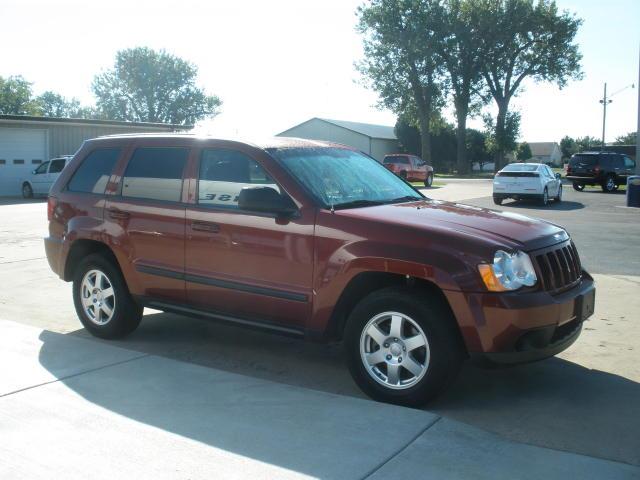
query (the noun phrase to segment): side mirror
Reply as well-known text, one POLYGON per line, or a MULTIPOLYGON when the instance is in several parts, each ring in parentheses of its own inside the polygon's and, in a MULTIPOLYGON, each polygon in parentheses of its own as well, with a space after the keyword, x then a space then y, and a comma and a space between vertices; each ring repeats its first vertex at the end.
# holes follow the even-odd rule
POLYGON ((241 190, 238 199, 238 209, 257 212, 271 213, 280 216, 291 216, 298 210, 290 199, 277 192, 274 188, 266 186, 259 186, 255 187, 246 187, 241 190))
POLYGON ((559 180, 561 179, 561 175, 560 173, 556 173, 555 176, 555 178, 559 180))

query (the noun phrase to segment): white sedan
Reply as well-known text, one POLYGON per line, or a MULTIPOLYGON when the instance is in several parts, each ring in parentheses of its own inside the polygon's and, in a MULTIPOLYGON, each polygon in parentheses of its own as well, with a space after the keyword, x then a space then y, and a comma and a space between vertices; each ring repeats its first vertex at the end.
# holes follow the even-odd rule
POLYGON ((506 166, 495 175, 493 183, 493 199, 495 204, 500 205, 504 199, 511 198, 516 200, 525 199, 535 199, 540 201, 546 206, 552 198, 559 203, 562 198, 562 183, 559 174, 555 174, 546 164, 532 163, 513 163, 506 166))

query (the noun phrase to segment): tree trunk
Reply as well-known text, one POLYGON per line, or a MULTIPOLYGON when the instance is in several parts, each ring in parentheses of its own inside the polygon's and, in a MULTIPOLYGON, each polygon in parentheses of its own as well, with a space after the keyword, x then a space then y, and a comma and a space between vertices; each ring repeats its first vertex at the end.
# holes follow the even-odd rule
POLYGON ((495 162, 494 171, 497 172, 505 165, 505 136, 506 117, 508 109, 508 100, 502 99, 504 100, 497 101, 498 107, 498 114, 496 122, 496 129, 495 136, 497 148, 495 155, 495 162))
POLYGON ((456 161, 458 174, 463 174, 467 173, 468 169, 466 146, 466 123, 468 111, 467 105, 456 105, 457 127, 456 134, 457 150, 456 161))
POLYGON ((432 166, 431 145, 431 136, 429 124, 430 114, 426 119, 421 116, 420 121, 421 154, 421 158, 432 166))

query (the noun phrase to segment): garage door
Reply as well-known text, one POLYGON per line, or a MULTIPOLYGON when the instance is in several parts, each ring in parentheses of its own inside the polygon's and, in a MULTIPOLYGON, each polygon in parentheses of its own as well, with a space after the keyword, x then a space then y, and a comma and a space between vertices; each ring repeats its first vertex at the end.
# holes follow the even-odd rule
POLYGON ((0 195, 18 195, 21 191, 21 180, 40 163, 47 160, 47 130, 10 128, 0 128, 0 195))

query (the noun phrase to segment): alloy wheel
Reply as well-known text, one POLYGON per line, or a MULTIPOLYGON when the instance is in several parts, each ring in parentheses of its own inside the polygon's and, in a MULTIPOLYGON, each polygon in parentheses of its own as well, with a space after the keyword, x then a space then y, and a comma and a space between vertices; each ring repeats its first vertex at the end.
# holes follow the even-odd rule
POLYGON ((91 269, 84 276, 81 285, 81 299, 84 312, 88 319, 93 323, 99 326, 104 326, 113 318, 116 302, 115 294, 112 283, 105 273, 96 269, 91 269))
POLYGON ((385 312, 372 317, 362 331, 360 342, 360 356, 367 373, 377 382, 387 388, 398 390, 407 389, 417 384, 424 376, 429 368, 430 358, 430 351, 428 339, 416 321, 404 314, 396 312, 385 312))

